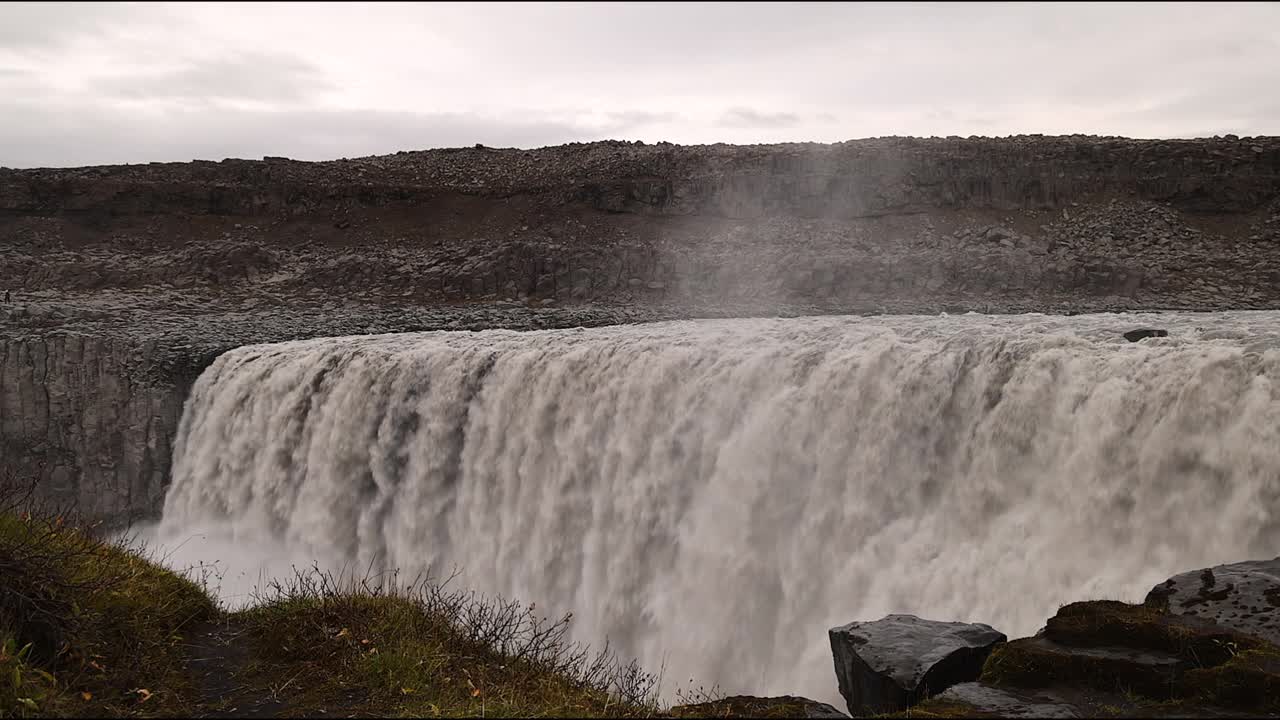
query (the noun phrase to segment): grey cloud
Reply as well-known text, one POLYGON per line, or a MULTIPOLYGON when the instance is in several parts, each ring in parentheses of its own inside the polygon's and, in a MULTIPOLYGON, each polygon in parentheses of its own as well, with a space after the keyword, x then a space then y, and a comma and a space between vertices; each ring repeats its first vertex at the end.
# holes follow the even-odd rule
POLYGON ((106 2, 0 2, 0 50, 35 51, 55 50, 82 36, 107 32, 122 25, 149 18, 156 19, 168 14, 145 4, 106 2))
POLYGON ((39 77, 36 73, 18 69, 10 69, 0 68, 0 95, 6 95, 12 97, 33 97, 38 96, 42 89, 39 77))
POLYGON ((470 47, 537 55, 538 61, 586 72, 634 66, 674 66, 686 71, 691 63, 734 63, 746 55, 758 58, 784 54, 798 46, 839 45, 886 24, 906 22, 892 7, 882 7, 873 3, 853 5, 821 2, 763 3, 630 2, 606 3, 510 3, 494 2, 444 6, 432 15, 435 22, 447 28, 451 34, 467 37, 470 47))
POLYGON ((632 110, 609 112, 607 116, 611 126, 619 130, 631 129, 640 126, 675 122, 681 119, 677 113, 669 112, 656 112, 632 110))
POLYGON ((1230 134, 1244 135, 1275 134, 1280 131, 1280 98, 1272 94, 1251 92, 1255 85, 1246 78, 1224 79, 1215 86, 1186 91, 1164 100, 1145 104, 1141 107, 1120 109, 1107 115, 1107 123, 1118 126, 1136 128, 1149 128, 1157 135, 1181 135, 1196 137, 1230 134))
POLYGON ((178 69, 159 73, 101 78, 94 85, 103 93, 133 99, 166 99, 195 101, 218 100, 244 100, 294 102, 305 100, 333 87, 321 71, 311 64, 290 56, 262 53, 246 53, 232 58, 191 62, 178 69))
POLYGON ((401 3, 276 5, 0 3, 0 85, 0 163, 69 164, 272 154, 319 158, 452 144, 533 145, 606 137, 683 142, 757 142, 840 139, 891 134, 948 135, 1081 132, 1170 137, 1201 130, 1255 134, 1280 131, 1280 107, 1267 90, 1280 82, 1280 3, 1163 5, 1159 14, 1140 4, 874 3, 497 4, 401 3), (194 61, 193 48, 215 60, 194 61))
POLYGON ((782 112, 765 112, 745 107, 737 107, 728 109, 720 118, 718 124, 723 127, 744 128, 764 128, 771 129, 795 127, 801 123, 801 118, 794 113, 782 112))

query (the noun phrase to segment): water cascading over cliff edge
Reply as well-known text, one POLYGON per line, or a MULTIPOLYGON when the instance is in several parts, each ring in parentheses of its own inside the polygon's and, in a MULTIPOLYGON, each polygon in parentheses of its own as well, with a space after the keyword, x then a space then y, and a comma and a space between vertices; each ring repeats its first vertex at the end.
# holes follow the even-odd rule
POLYGON ((596 645, 606 639, 653 670, 665 665, 667 690, 692 678, 734 692, 837 698, 825 630, 832 625, 896 612, 991 623, 1012 635, 1031 633, 1060 603, 1102 595, 1134 600, 1173 572, 1220 562, 1275 555, 1280 547, 1280 313, 1155 316, 1171 337, 1130 345, 1117 335, 1135 320, 1117 316, 913 317, 700 321, 561 331, 403 334, 314 340, 239 348, 220 357, 196 383, 182 421, 160 535, 175 543, 201 530, 219 533, 246 553, 443 575, 458 566, 464 586, 574 613, 577 636, 596 645))

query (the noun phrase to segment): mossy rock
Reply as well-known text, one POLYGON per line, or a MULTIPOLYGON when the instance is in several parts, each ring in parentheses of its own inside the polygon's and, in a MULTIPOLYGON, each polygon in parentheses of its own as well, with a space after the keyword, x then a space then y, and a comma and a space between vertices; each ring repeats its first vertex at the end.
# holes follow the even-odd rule
POLYGON ((1026 638, 1008 643, 994 651, 984 667, 982 681, 992 684, 1028 688, 1039 688, 1060 685, 1140 694, 1146 697, 1165 699, 1175 697, 1175 688, 1189 664, 1173 655, 1156 651, 1110 647, 1085 647, 1061 645, 1045 638, 1026 638))
POLYGON ((1127 699, 1124 705, 1171 712, 1188 704, 1208 708, 1225 708, 1249 712, 1275 712, 1280 710, 1280 650, 1264 640, 1223 627, 1206 619, 1172 614, 1157 604, 1132 605, 1109 600, 1067 604, 1050 620, 1041 636, 1016 640, 996 649, 984 667, 981 682, 991 686, 1010 688, 1051 688, 1119 694, 1127 699))
POLYGON ((1238 653, 1268 647, 1265 641, 1228 629, 1202 618, 1170 614, 1161 608, 1145 605, 1134 605, 1113 601, 1075 602, 1062 607, 1055 616, 1047 621, 1044 636, 1058 644, 1087 647, 1111 646, 1165 652, 1187 661, 1198 667, 1212 667, 1225 662, 1238 653))
POLYGON ((1269 648, 1240 653, 1226 662, 1213 668, 1197 669, 1185 674, 1183 694, 1202 703, 1210 703, 1226 707, 1271 713, 1280 713, 1280 650, 1269 648))

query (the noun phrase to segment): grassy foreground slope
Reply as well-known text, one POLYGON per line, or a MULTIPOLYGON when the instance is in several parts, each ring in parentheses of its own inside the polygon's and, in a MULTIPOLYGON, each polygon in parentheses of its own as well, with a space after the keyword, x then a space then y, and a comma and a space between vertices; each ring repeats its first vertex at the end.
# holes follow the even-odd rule
POLYGON ((100 541, 66 523, 62 517, 0 511, 0 716, 126 715, 143 709, 155 714, 171 714, 193 705, 196 691, 182 667, 182 629, 217 616, 217 607, 200 587, 115 544, 100 541))
POLYGON ((593 653, 566 640, 568 617, 551 622, 518 603, 488 600, 432 582, 397 587, 392 583, 348 582, 314 571, 265 589, 252 609, 231 613, 222 611, 202 586, 149 560, 143 548, 105 540, 57 514, 19 511, 14 503, 0 509, 0 717, 73 716, 406 716, 645 717, 663 714, 654 697, 655 678, 605 652, 593 653))
MULTIPOLYGON (((809 717, 832 709, 802 698, 719 697, 701 690, 676 695, 689 704, 667 708, 656 701, 658 678, 604 650, 596 653, 567 640, 569 617, 548 620, 518 602, 487 599, 442 583, 343 579, 314 569, 262 588, 250 609, 227 613, 201 584, 158 565, 140 545, 110 540, 58 513, 26 510, 0 487, 0 717, 809 717)), ((1280 646, 1192 616, 1173 613, 1159 603, 1132 604, 1101 600, 1064 605, 1039 634, 999 645, 986 661, 978 685, 984 695, 1004 698, 1000 708, 942 694, 893 717, 991 717, 1012 710, 1071 710, 1081 716, 1116 717, 1280 716, 1280 646)))

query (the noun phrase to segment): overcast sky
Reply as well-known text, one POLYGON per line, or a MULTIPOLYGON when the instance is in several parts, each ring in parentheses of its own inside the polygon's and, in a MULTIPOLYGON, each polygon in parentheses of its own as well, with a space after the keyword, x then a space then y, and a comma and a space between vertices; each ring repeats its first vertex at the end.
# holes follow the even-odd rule
POLYGON ((529 147, 609 138, 680 143, 830 141, 886 135, 981 135, 1091 133, 1151 137, 1280 134, 1280 3, 1209 4, 791 3, 389 3, 8 3, 0 4, 0 167, 55 166, 282 155, 302 159, 323 159, 472 144, 529 147))

